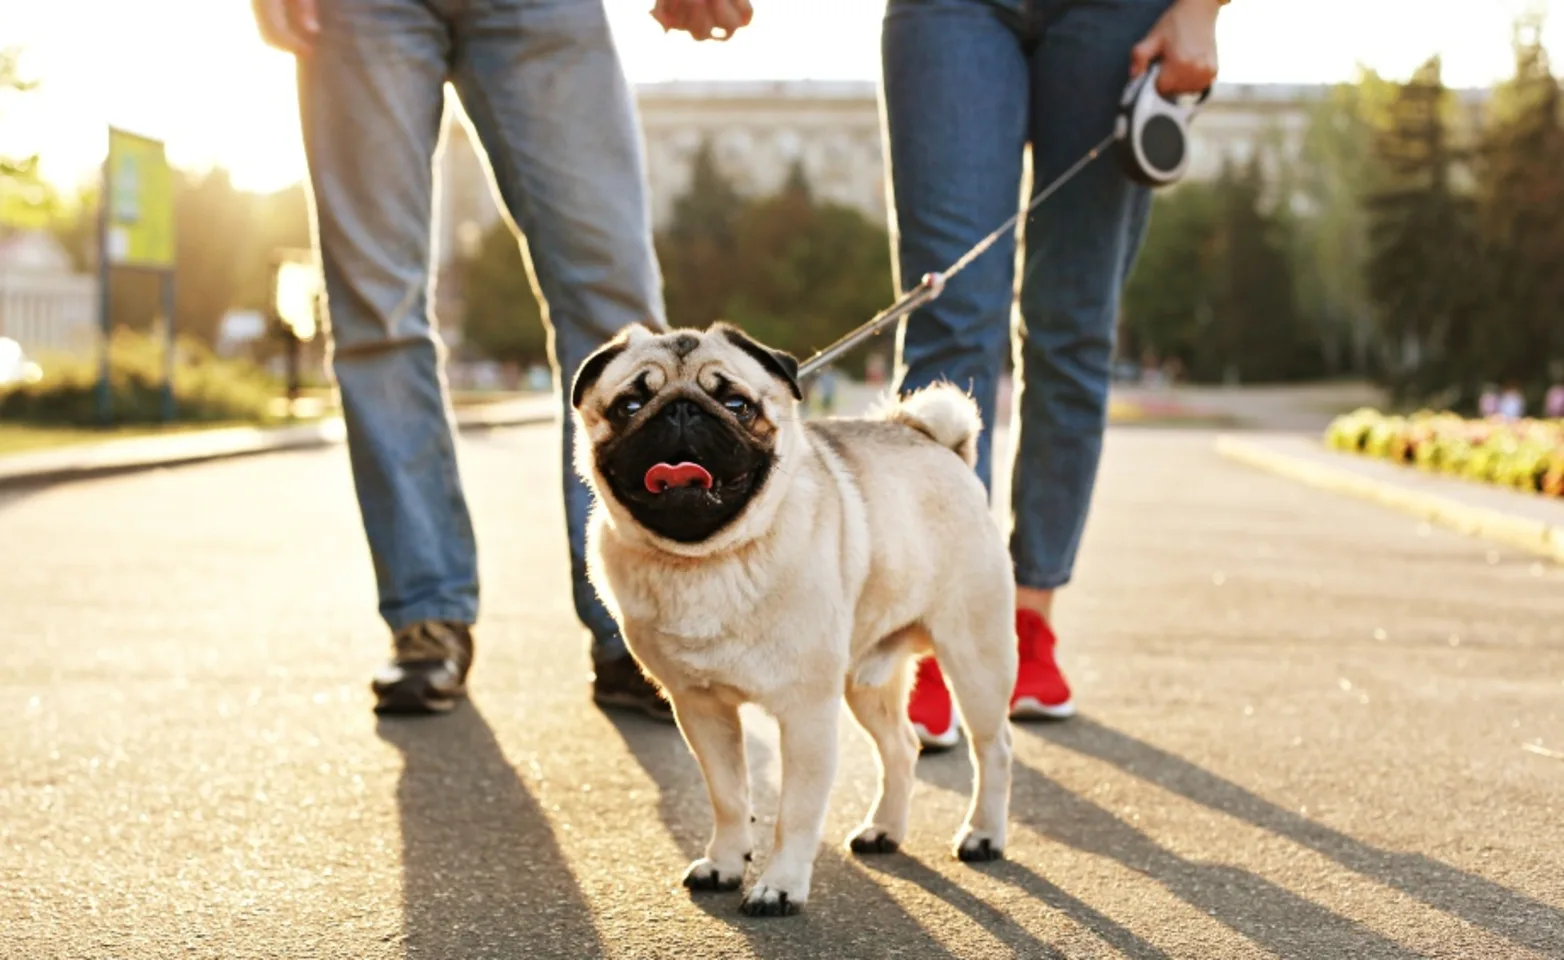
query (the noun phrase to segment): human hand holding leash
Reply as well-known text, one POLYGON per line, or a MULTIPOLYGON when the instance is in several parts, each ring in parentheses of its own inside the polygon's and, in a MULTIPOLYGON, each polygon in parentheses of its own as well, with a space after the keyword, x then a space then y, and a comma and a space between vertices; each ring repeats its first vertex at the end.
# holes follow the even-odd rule
POLYGON ((698 41, 713 39, 724 41, 730 39, 741 28, 750 24, 753 13, 749 0, 658 0, 650 14, 666 31, 681 30, 688 33, 698 41))
POLYGON ((309 53, 319 32, 318 0, 251 0, 258 28, 264 41, 275 48, 298 55, 309 53))
POLYGON ((1186 94, 1197 94, 1209 89, 1219 70, 1215 29, 1218 13, 1230 0, 1178 0, 1159 20, 1148 35, 1132 51, 1131 78, 1139 77, 1159 58, 1163 63, 1157 86, 1162 95, 1170 98, 1186 94))

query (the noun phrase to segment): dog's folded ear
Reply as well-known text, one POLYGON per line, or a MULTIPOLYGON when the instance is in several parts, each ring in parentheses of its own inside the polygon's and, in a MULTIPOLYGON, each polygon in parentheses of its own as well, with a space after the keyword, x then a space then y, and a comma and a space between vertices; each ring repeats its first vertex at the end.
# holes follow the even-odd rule
POLYGON ((752 339, 737 328, 725 323, 716 323, 707 331, 721 336, 756 360, 765 369, 787 385, 795 400, 802 400, 803 396, 798 376, 799 363, 791 354, 769 348, 752 339))
POLYGON ((627 348, 631 341, 639 336, 651 336, 651 331, 637 323, 626 328, 607 343, 591 354, 582 362, 574 376, 571 396, 573 408, 579 408, 583 401, 585 394, 598 380, 607 366, 627 348))

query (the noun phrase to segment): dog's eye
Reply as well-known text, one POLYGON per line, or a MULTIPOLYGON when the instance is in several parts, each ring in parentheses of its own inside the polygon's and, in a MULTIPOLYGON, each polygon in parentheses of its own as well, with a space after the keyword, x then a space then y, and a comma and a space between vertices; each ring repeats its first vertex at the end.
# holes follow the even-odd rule
POLYGON ((736 417, 742 420, 750 419, 754 414, 754 407, 748 400, 740 396, 731 396, 724 401, 724 407, 736 417))
POLYGON ((626 420, 638 413, 644 406, 642 401, 633 397, 623 397, 612 405, 609 412, 612 417, 619 420, 626 420))

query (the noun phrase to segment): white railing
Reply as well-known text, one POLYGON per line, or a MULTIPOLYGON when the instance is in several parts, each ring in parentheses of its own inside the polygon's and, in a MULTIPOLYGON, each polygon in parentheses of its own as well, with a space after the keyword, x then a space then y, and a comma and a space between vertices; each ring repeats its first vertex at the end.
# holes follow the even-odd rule
POLYGON ((97 285, 93 277, 85 275, 62 275, 0 270, 0 336, 16 340, 30 357, 45 354, 87 356, 92 353, 94 343, 97 285))

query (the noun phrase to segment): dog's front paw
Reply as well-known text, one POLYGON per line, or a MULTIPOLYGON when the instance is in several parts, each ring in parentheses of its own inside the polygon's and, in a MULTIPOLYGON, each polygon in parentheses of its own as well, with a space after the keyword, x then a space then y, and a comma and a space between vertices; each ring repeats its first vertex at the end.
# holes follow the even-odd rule
POLYGON ((962 862, 985 862, 1003 859, 1004 855, 1003 849, 1004 843, 1002 838, 995 837, 986 832, 967 828, 957 840, 954 854, 962 862))
POLYGON ((848 840, 849 849, 856 855, 870 855, 896 853, 899 849, 899 839, 887 828, 868 823, 855 832, 848 840))
POLYGON ((803 905, 803 900, 792 897, 788 891, 768 884, 762 879, 744 897, 740 907, 742 913, 749 916, 788 916, 798 913, 803 905))
POLYGON ((742 884, 744 871, 742 866, 724 868, 709 858, 702 858, 693 862, 686 872, 682 881, 684 886, 694 892, 713 892, 732 891, 738 889, 742 884))

